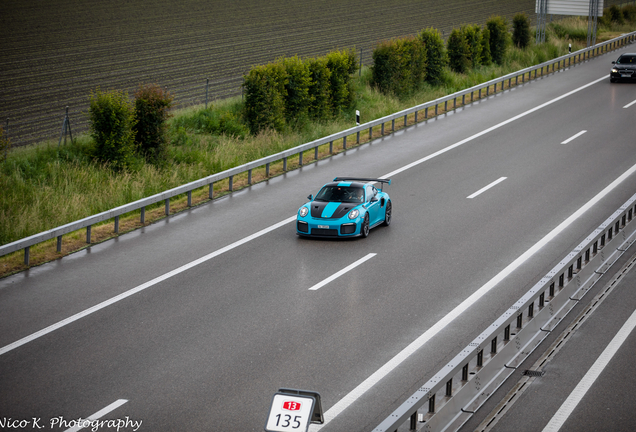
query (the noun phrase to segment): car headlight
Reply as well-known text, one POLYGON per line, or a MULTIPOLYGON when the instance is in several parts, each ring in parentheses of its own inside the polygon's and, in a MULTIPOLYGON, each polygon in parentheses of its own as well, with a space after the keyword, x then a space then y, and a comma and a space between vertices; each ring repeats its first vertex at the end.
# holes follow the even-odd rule
POLYGON ((308 214, 309 210, 307 207, 303 206, 304 207, 301 207, 299 211, 299 215, 302 217, 304 217, 308 214))
POLYGON ((616 68, 612 68, 611 72, 614 73, 618 73, 618 70, 616 68))
POLYGON ((353 220, 359 216, 359 211, 358 209, 354 209, 349 213, 348 217, 353 220))

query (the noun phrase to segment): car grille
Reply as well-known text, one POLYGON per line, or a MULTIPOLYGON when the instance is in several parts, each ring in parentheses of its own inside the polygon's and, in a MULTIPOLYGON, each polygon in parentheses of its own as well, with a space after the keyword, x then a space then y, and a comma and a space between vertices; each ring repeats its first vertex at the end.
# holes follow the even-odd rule
POLYGON ((340 230, 341 234, 351 234, 355 233, 356 227, 356 225, 354 224, 342 224, 340 230))
POLYGON ((298 221, 297 224, 297 229, 299 232, 303 232, 307 233, 308 231, 308 225, 306 222, 298 221))
POLYGON ((311 234, 315 235, 324 236, 337 236, 339 232, 335 229, 325 229, 313 228, 311 234))
POLYGON ((618 72, 622 75, 632 75, 634 71, 632 70, 619 70, 618 72))

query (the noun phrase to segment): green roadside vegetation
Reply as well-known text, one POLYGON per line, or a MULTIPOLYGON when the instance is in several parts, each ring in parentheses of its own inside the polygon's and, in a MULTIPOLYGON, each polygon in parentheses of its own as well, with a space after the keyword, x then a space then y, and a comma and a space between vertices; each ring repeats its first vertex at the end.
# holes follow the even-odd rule
MULTIPOLYGON (((99 151, 94 135, 86 134, 60 147, 56 141, 4 151, 7 146, 0 127, 0 147, 3 151, 0 167, 0 221, 0 244, 5 244, 181 185, 352 127, 355 123, 355 110, 361 111, 363 123, 455 92, 566 54, 570 43, 574 52, 585 47, 587 35, 587 19, 571 17, 548 25, 546 31, 547 42, 539 45, 534 45, 534 30, 530 30, 531 42, 525 49, 514 45, 510 34, 505 52, 499 63, 473 61, 459 73, 445 65, 433 84, 425 81, 414 90, 400 93, 381 91, 374 84, 374 69, 365 67, 351 75, 352 102, 348 108, 342 109, 328 120, 305 118, 276 129, 251 130, 245 119, 245 101, 239 97, 220 101, 209 107, 198 106, 173 110, 164 130, 166 139, 159 154, 156 150, 150 157, 134 157, 123 168, 98 157, 99 151)), ((32 246, 30 253, 30 265, 36 265, 87 247, 85 230, 63 236, 62 252, 57 252, 55 240, 32 246)), ((636 7, 627 6, 617 15, 608 11, 599 24, 597 42, 611 39, 636 27, 636 7)), ((127 232, 165 217, 163 203, 146 209, 144 225, 140 221, 139 211, 120 218, 119 233, 127 232)), ((25 269, 23 251, 0 257, 0 276, 25 269)), ((115 236, 112 220, 91 228, 91 242, 96 243, 115 236)), ((209 200, 207 187, 192 193, 192 204, 196 205, 209 200)), ((174 213, 187 208, 186 197, 171 199, 170 212, 174 213)), ((214 198, 230 192, 226 181, 214 184, 214 198)), ((266 180, 265 166, 252 173, 252 183, 266 180)), ((247 186, 247 175, 234 177, 233 190, 247 186)), ((269 177, 283 174, 282 162, 270 165, 269 177)), ((319 148, 318 159, 330 157, 329 145, 319 148)), ((305 164, 315 160, 312 149, 302 156, 305 164)), ((333 153, 342 152, 342 143, 334 142, 333 153)), ((290 160, 286 170, 297 168, 299 162, 290 160)), ((348 149, 353 146, 356 139, 347 141, 348 149)), ((373 131, 374 138, 381 134, 378 128, 373 131)), ((361 144, 368 141, 368 136, 361 136, 361 144)), ((407 124, 413 124, 415 116, 410 116, 407 124)))

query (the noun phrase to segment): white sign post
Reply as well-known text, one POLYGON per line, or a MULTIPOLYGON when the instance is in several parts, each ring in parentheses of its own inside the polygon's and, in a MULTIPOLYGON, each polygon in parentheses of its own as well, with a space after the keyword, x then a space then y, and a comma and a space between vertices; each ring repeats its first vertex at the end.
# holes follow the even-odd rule
POLYGON ((314 411, 315 398, 310 396, 304 396, 281 393, 276 393, 273 398, 268 418, 265 427, 265 432, 306 432, 312 419, 313 409, 314 411))

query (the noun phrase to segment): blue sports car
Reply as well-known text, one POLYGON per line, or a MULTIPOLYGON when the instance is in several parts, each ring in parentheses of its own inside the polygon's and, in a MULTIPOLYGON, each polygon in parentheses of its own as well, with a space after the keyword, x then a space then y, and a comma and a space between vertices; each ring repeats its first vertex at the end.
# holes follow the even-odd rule
POLYGON ((390 180, 380 179, 354 178, 346 178, 336 177, 334 181, 324 185, 315 197, 308 195, 309 202, 300 207, 297 216, 297 234, 302 236, 321 237, 367 237, 371 228, 383 224, 387 226, 391 224, 392 210, 392 204, 388 194, 381 189, 377 190, 373 183, 390 184, 390 180))

